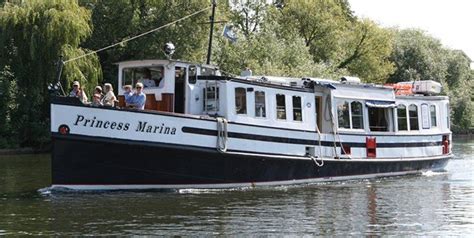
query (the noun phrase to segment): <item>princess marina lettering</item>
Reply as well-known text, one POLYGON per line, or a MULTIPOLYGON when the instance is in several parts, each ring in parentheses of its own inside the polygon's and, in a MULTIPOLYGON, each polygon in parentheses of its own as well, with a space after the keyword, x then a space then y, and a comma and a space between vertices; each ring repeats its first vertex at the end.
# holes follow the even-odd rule
MULTIPOLYGON (((131 123, 125 122, 118 122, 114 121, 97 119, 97 117, 87 118, 84 116, 78 114, 75 121, 72 125, 85 127, 98 128, 112 130, 116 130, 127 131, 132 128, 131 123)), ((176 128, 174 127, 167 126, 163 123, 157 125, 153 125, 145 121, 138 121, 135 131, 137 132, 173 135, 177 134, 176 133, 176 128)))

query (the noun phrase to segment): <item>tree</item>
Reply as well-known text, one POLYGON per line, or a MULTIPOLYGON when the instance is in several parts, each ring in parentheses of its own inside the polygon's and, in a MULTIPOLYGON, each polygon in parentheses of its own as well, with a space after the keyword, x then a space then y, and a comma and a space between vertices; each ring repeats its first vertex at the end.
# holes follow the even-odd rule
POLYGON ((373 22, 367 19, 361 19, 353 22, 352 26, 344 32, 343 36, 339 40, 342 50, 337 60, 337 68, 342 69, 347 69, 350 73, 360 77, 368 82, 379 83, 384 83, 394 70, 393 62, 390 62, 389 57, 392 51, 392 34, 389 30, 379 27, 373 22))
POLYGON ((390 76, 390 82, 412 81, 419 80, 432 80, 440 82, 443 86, 443 94, 450 97, 452 128, 455 132, 465 131, 470 127, 473 120, 474 110, 474 104, 472 100, 472 91, 473 87, 472 72, 470 68, 470 60, 462 51, 454 50, 443 47, 439 40, 428 35, 423 31, 415 29, 408 29, 404 30, 394 30, 395 34, 394 47, 391 58, 396 67, 395 73, 390 76))
POLYGON ((390 60, 395 64, 396 70, 390 77, 389 82, 395 82, 421 80, 434 80, 445 84, 447 65, 445 57, 444 58, 446 52, 439 40, 427 35, 425 32, 415 29, 400 30, 394 29, 395 36, 393 50, 390 60))
POLYGON ((392 48, 392 36, 391 31, 381 28, 371 21, 367 19, 359 19, 355 18, 350 10, 348 2, 344 0, 314 0, 312 1, 292 1, 285 5, 282 11, 282 15, 279 21, 287 31, 297 30, 309 48, 315 62, 321 62, 326 64, 333 65, 339 69, 347 69, 351 75, 355 75, 361 77, 364 81, 371 82, 384 82, 393 71, 393 65, 389 60, 392 48))
MULTIPOLYGON (((85 40, 91 33, 92 29, 90 23, 90 12, 80 7, 76 1, 62 0, 49 1, 31 0, 16 4, 6 3, 0 11, 0 49, 2 57, 0 59, 0 69, 3 70, 4 85, 10 85, 7 91, 15 89, 15 98, 3 103, 8 105, 6 115, 10 117, 11 130, 21 146, 40 146, 45 142, 49 141, 49 101, 47 85, 56 80, 56 68, 55 63, 61 54, 67 59, 86 52, 86 50, 79 48, 79 44, 85 40)), ((90 90, 94 87, 101 76, 100 68, 96 56, 91 56, 86 59, 70 62, 65 67, 64 85, 67 87, 71 81, 78 80, 83 83, 88 82, 86 90, 90 90)), ((3 105, 2 110, 6 109, 3 105)))
MULTIPOLYGON (((209 6, 209 0, 198 0, 194 1, 186 0, 165 1, 147 0, 105 0, 101 1, 91 0, 82 0, 80 4, 92 10, 92 21, 94 29, 91 37, 82 45, 90 49, 98 49, 112 44, 166 24, 209 6)), ((206 54, 207 38, 209 26, 207 22, 210 11, 206 11, 169 27, 114 48, 98 53, 106 82, 116 83, 117 71, 114 63, 127 60, 148 59, 167 58, 161 50, 165 43, 172 42, 176 47, 176 51, 172 58, 203 62, 206 54)))
MULTIPOLYGON (((303 38, 295 31, 291 32, 287 31, 283 33, 281 25, 275 19, 279 13, 277 9, 267 6, 264 19, 258 25, 258 31, 245 31, 245 25, 239 24, 235 25, 239 36, 237 42, 232 43, 221 37, 218 39, 214 49, 216 63, 226 72, 238 75, 241 70, 247 67, 251 68, 255 75, 270 75, 295 77, 312 76, 327 77, 325 78, 338 77, 344 74, 343 70, 335 72, 332 66, 325 64, 315 64, 309 51, 309 47, 306 46, 303 38)), ((234 15, 241 15, 237 12, 233 12, 234 15)))
POLYGON ((287 1, 281 12, 279 23, 287 27, 282 28, 291 32, 296 29, 304 40, 305 45, 310 48, 310 52, 315 62, 320 62, 333 63, 339 51, 339 46, 336 39, 342 38, 343 33, 350 23, 351 18, 347 15, 345 9, 334 0, 313 0, 309 1, 287 1))

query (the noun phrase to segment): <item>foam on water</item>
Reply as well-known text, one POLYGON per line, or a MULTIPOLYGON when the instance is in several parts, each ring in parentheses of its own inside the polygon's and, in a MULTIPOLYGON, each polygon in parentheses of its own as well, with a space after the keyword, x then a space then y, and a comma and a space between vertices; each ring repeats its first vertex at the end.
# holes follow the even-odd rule
POLYGON ((425 171, 420 174, 423 176, 429 177, 443 175, 447 173, 447 171, 425 171))

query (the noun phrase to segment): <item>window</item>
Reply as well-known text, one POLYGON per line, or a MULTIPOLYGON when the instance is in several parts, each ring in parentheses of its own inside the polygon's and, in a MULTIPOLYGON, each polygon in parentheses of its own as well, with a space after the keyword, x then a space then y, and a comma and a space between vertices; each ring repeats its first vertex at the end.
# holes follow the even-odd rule
POLYGON ((337 106, 338 122, 339 128, 345 128, 350 129, 349 110, 349 103, 346 101, 343 102, 337 106))
POLYGON ((397 106, 397 114, 398 120, 397 118, 398 124, 398 130, 401 131, 406 131, 408 130, 407 121, 407 115, 406 106, 401 104, 397 106))
POLYGON ((191 65, 190 67, 189 65, 188 72, 189 70, 188 76, 188 80, 189 84, 195 84, 197 80, 197 69, 195 65, 191 65))
POLYGON ((219 87, 215 86, 207 86, 207 87, 203 89, 204 98, 203 103, 203 111, 207 112, 208 111, 217 111, 219 108, 219 87))
POLYGON ((201 67, 200 74, 200 75, 205 76, 217 75, 216 74, 216 69, 211 68, 201 67))
POLYGON ((286 110, 285 95, 281 94, 277 94, 276 97, 276 103, 277 115, 277 119, 287 120, 286 119, 286 110))
POLYGON ((369 127, 370 131, 392 131, 391 120, 390 120, 393 110, 392 108, 369 107, 368 110, 369 123, 369 127))
POLYGON ((337 105, 338 125, 339 128, 354 129, 364 129, 364 107, 362 103, 358 101, 354 101, 350 102, 346 101, 339 101, 337 105))
POLYGON ((145 88, 158 87, 164 87, 162 80, 164 76, 164 66, 154 66, 152 67, 147 67, 127 68, 123 69, 122 74, 122 86, 126 85, 130 85, 134 86, 138 82, 143 83, 145 88))
POLYGON ((409 116, 410 126, 410 130, 417 130, 419 129, 418 122, 418 113, 417 106, 415 104, 411 104, 409 107, 409 116))
POLYGON ((357 101, 353 101, 351 104, 351 109, 352 125, 352 129, 363 129, 364 127, 363 114, 363 110, 362 103, 357 101))
POLYGON ((261 91, 256 91, 255 94, 255 117, 266 117, 265 106, 265 92, 261 91))
POLYGON ((434 105, 430 105, 430 113, 431 123, 431 127, 437 127, 437 121, 436 110, 436 106, 434 105))
POLYGON ((246 106, 246 89, 244 88, 235 88, 235 102, 236 114, 245 114, 247 113, 246 106))
POLYGON ((292 98, 293 108, 293 120, 296 121, 302 121, 302 114, 301 101, 301 97, 297 96, 293 96, 292 98))

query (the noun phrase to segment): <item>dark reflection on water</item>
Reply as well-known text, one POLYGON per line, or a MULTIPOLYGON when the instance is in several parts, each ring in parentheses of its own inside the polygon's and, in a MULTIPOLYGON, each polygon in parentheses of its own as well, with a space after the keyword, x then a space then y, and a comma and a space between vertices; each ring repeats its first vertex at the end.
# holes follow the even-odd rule
POLYGON ((427 173, 420 176, 414 176, 317 184, 303 186, 230 190, 182 190, 178 192, 143 192, 74 193, 52 192, 47 189, 36 191, 50 185, 50 166, 49 155, 12 156, 0 158, 0 235, 150 235, 269 235, 273 236, 296 235, 359 236, 402 235, 442 236, 453 235, 465 236, 474 233, 474 175, 472 169, 474 165, 474 140, 457 140, 454 149, 457 157, 448 164, 446 173, 427 173))

